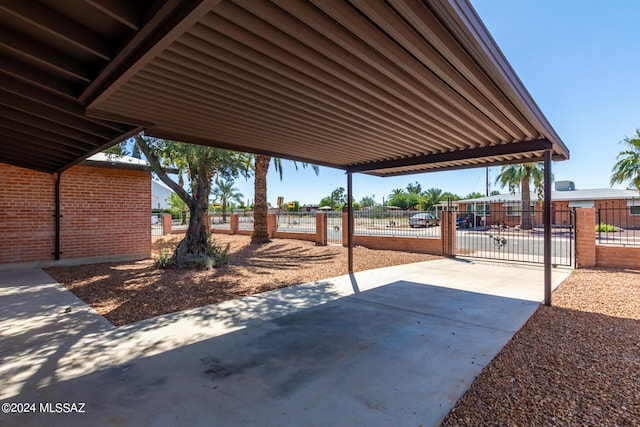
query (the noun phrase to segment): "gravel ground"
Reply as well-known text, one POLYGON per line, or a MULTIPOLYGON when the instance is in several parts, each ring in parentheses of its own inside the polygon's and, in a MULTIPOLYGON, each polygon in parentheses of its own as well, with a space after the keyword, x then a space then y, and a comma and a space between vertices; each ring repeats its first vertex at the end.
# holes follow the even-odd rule
MULTIPOLYGON (((119 326, 160 315, 224 301, 270 290, 347 274, 347 249, 340 246, 317 246, 313 243, 287 239, 273 239, 271 243, 264 245, 251 245, 249 236, 233 235, 216 235, 216 241, 223 246, 230 245, 229 263, 215 270, 202 270, 156 269, 151 259, 133 262, 104 263, 70 267, 57 267, 45 269, 50 275, 112 323, 119 326)), ((378 267, 410 263, 440 258, 432 255, 391 251, 371 250, 357 246, 354 250, 354 271, 360 271, 378 267)), ((154 243, 154 256, 163 248, 173 248, 181 236, 157 239, 154 243)))
POLYGON ((552 295, 553 307, 541 306, 525 325, 482 372, 443 422, 441 426, 640 426, 640 271, 606 270, 576 270, 552 295))

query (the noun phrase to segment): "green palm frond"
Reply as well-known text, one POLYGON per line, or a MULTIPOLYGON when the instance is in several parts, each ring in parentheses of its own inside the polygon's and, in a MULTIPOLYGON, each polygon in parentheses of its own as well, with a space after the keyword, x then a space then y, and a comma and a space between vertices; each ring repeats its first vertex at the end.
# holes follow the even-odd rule
POLYGON ((634 138, 627 137, 620 142, 628 146, 627 148, 619 153, 616 158, 617 160, 612 169, 612 174, 610 182, 610 186, 619 183, 630 182, 640 191, 640 129, 638 129, 634 138))

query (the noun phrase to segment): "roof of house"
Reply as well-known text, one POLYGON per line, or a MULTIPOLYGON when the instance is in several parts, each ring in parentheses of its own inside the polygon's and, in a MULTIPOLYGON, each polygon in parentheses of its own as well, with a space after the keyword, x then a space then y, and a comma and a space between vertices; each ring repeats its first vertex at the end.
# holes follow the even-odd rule
POLYGON ((100 152, 92 155, 79 164, 86 166, 90 166, 106 168, 128 169, 133 170, 149 170, 149 163, 145 160, 123 155, 109 154, 100 152))
MULTIPOLYGON (((623 199, 627 200, 636 198, 640 198, 640 192, 633 190, 629 190, 606 188, 601 188, 597 189, 590 189, 566 191, 551 191, 551 199, 554 201, 581 201, 608 200, 623 199)), ((474 203, 508 202, 521 201, 521 193, 508 193, 493 196, 469 199, 455 201, 458 203, 474 203)), ((537 194, 532 192, 531 197, 532 201, 537 200, 537 194)))
POLYGON ((217 0, 102 1, 75 2, 22 0, 1 2, 3 59, 0 63, 0 131, 3 143, 0 162, 47 172, 61 172, 89 156, 144 130, 147 135, 255 153, 260 153, 381 176, 492 165, 540 161, 549 150, 556 161, 569 159, 569 152, 515 73, 468 0, 311 2, 284 0, 272 2, 217 0))

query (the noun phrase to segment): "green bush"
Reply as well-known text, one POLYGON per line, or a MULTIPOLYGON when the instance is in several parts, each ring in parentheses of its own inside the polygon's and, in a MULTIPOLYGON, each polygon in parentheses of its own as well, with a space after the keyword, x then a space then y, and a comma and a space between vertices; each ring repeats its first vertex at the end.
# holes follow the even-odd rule
POLYGON ((169 263, 171 259, 172 255, 172 252, 167 248, 162 248, 160 251, 159 255, 155 256, 154 259, 154 263, 156 267, 156 268, 160 268, 165 269, 170 267, 169 263))
POLYGON ((207 245, 206 253, 197 255, 193 254, 186 254, 177 262, 173 255, 177 249, 177 245, 172 248, 162 248, 157 256, 154 257, 154 263, 156 267, 164 269, 177 267, 182 268, 210 269, 220 267, 228 262, 228 256, 230 245, 228 244, 224 248, 210 239, 207 245))
POLYGON ((609 224, 599 224, 597 225, 596 226, 596 232, 615 232, 620 231, 619 228, 609 224))

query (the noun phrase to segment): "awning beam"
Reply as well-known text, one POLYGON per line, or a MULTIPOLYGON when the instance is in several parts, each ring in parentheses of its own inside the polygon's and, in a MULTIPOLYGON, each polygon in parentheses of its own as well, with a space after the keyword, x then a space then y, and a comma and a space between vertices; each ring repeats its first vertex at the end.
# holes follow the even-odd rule
POLYGON ((385 169, 399 168, 437 163, 451 162, 474 159, 485 158, 496 156, 518 154, 548 150, 552 150, 552 143, 545 138, 540 139, 515 143, 502 144, 472 149, 443 153, 429 154, 404 158, 381 161, 351 166, 347 168, 347 172, 364 172, 385 169))

